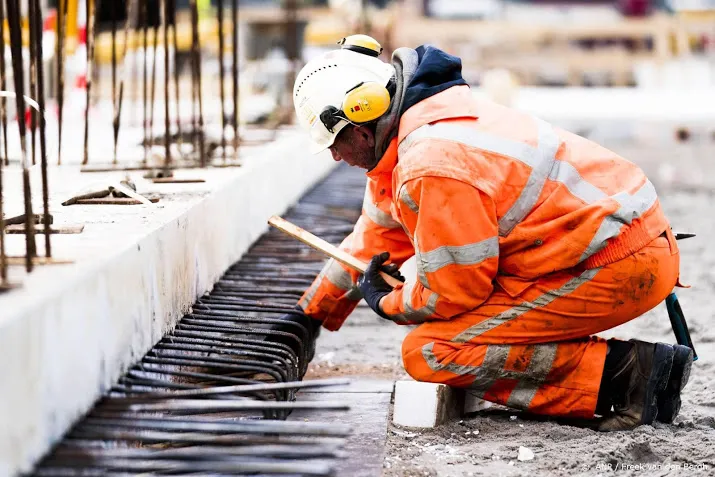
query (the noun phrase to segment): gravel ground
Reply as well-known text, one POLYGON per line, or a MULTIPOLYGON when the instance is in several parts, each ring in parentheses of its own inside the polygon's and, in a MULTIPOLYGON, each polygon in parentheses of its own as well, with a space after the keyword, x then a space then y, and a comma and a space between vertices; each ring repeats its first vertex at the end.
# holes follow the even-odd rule
MULTIPOLYGON (((673 425, 642 426, 633 431, 606 434, 562 423, 539 419, 502 408, 494 408, 432 430, 403 429, 393 426, 389 429, 383 475, 387 477, 428 476, 515 476, 538 475, 569 476, 628 475, 715 475, 715 330, 708 326, 713 322, 712 299, 715 293, 715 247, 707 246, 715 228, 712 207, 715 194, 715 142, 708 137, 683 145, 663 140, 643 146, 612 144, 608 146, 643 167, 655 185, 675 231, 697 233, 697 237, 680 243, 682 281, 693 286, 678 292, 700 357, 694 365, 690 381, 683 395, 681 414, 673 425), (533 452, 533 459, 519 460, 520 447, 525 447, 521 454, 533 452)), ((314 377, 345 375, 379 376, 398 379, 404 375, 399 352, 402 338, 410 330, 382 321, 362 306, 354 314, 339 333, 325 333, 319 342, 318 356, 309 373, 314 377)), ((602 335, 658 341, 675 342, 665 308, 662 304, 644 316, 602 335)))

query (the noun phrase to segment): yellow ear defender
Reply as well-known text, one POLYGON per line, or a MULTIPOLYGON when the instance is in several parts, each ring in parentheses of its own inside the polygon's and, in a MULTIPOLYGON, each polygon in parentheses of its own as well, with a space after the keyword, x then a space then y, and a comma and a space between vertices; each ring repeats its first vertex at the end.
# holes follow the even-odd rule
MULTIPOLYGON (((320 119, 328 130, 332 133, 335 126, 343 119, 355 124, 363 124, 374 120, 382 116, 390 108, 391 96, 386 86, 376 82, 362 82, 346 92, 340 109, 334 106, 328 106, 320 113, 320 119)), ((339 43, 342 49, 345 49, 377 58, 383 49, 377 41, 367 35, 353 35, 342 39, 339 43)))

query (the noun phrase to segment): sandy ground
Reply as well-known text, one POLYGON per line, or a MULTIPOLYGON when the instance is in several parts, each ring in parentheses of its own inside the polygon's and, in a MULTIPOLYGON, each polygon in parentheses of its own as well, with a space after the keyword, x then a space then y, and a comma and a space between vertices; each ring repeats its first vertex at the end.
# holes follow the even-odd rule
MULTIPOLYGON (((674 425, 642 426, 634 431, 605 434, 571 425, 538 419, 502 408, 494 408, 435 429, 424 431, 394 427, 389 428, 383 476, 515 476, 538 475, 570 476, 627 475, 715 475, 715 329, 710 327, 713 322, 712 299, 715 295, 715 249, 708 243, 715 230, 713 203, 715 196, 715 140, 702 136, 682 146, 665 137, 644 146, 623 143, 607 145, 643 167, 655 185, 675 231, 697 233, 699 237, 680 242, 682 281, 693 286, 679 294, 700 358, 694 365, 690 381, 684 393, 682 410, 674 425), (521 445, 534 452, 533 460, 521 461, 517 459, 521 445)), ((324 333, 319 342, 317 357, 310 370, 309 377, 345 375, 377 376, 398 379, 405 376, 400 357, 400 342, 409 329, 387 323, 361 305, 339 333, 324 333)), ((675 342, 663 304, 642 317, 602 335, 655 341, 675 342)))

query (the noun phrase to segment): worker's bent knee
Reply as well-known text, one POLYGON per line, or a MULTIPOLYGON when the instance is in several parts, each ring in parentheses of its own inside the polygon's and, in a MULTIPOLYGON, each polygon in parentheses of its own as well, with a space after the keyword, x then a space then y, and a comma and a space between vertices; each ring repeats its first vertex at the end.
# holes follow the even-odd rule
POLYGON ((403 364, 406 371, 412 378, 418 381, 429 382, 442 382, 439 378, 439 373, 431 368, 425 357, 425 347, 434 342, 434 340, 425 336, 420 331, 420 326, 407 335, 402 344, 402 350, 403 364))

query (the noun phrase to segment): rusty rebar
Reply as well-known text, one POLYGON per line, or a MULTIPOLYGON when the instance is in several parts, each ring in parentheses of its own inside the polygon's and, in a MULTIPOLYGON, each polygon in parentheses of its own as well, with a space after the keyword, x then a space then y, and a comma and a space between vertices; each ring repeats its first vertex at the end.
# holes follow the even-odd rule
POLYGON ((25 226, 26 246, 25 264, 27 272, 31 272, 33 268, 33 259, 36 255, 35 232, 34 228, 29 167, 27 154, 26 133, 26 126, 23 113, 25 109, 23 55, 22 50, 22 32, 20 18, 20 7, 19 0, 6 0, 8 23, 10 34, 10 43, 12 55, 13 71, 17 112, 19 117, 17 121, 21 140, 21 158, 23 182, 24 208, 26 216, 25 226))
POLYGON ((39 132, 43 207, 45 250, 45 257, 52 257, 51 245, 49 199, 48 165, 47 160, 45 106, 45 92, 42 35, 42 12, 39 0, 30 0, 33 6, 34 16, 30 15, 30 35, 31 43, 36 43, 36 54, 35 59, 36 63, 37 91, 36 97, 39 107, 39 132))
POLYGON ((89 158, 89 112, 91 105, 91 92, 94 79, 94 71, 95 35, 96 15, 100 7, 101 0, 95 0, 93 1, 87 0, 85 5, 86 7, 86 47, 87 51, 86 72, 86 102, 85 113, 84 144, 84 155, 82 165, 88 164, 89 158))
POLYGON ((164 105, 165 119, 164 123, 165 129, 164 139, 165 153, 164 163, 167 167, 171 162, 170 139, 171 139, 170 130, 170 75, 169 48, 169 14, 168 10, 169 6, 167 0, 160 0, 161 11, 163 12, 163 19, 164 61, 164 105))
MULTIPOLYGON (((35 8, 35 4, 33 0, 28 0, 28 7, 29 47, 29 89, 28 96, 34 99, 37 99, 37 43, 33 38, 33 29, 34 19, 37 15, 35 8)), ((28 112, 30 117, 31 149, 31 160, 33 167, 36 163, 36 141, 37 119, 37 114, 34 108, 30 107, 28 112)), ((24 118, 25 111, 18 112, 18 118, 24 118)))
MULTIPOLYGON (((0 0, 0 52, 3 52, 0 56, 0 90, 7 90, 5 53, 5 8, 3 2, 0 0)), ((9 165, 8 132, 8 128, 7 105, 6 98, 2 97, 0 100, 0 126, 2 127, 2 131, 4 154, 4 161, 5 165, 9 165)))
POLYGON ((198 100, 198 130, 199 152, 200 163, 201 167, 205 167, 207 162, 205 144, 203 107, 202 94, 202 74, 200 58, 200 44, 198 28, 198 10, 196 0, 190 0, 190 5, 192 21, 192 47, 194 59, 195 87, 198 100))
POLYGON ((239 0, 232 0, 232 72, 233 86, 233 106, 234 152, 234 157, 236 160, 238 156, 239 136, 239 70, 238 33, 239 25, 238 16, 239 0))
POLYGON ((65 45, 65 36, 68 7, 67 0, 58 0, 57 36, 56 49, 57 80, 58 80, 57 88, 58 106, 58 155, 57 164, 61 165, 63 126, 64 95, 65 81, 64 67, 65 45))
MULTIPOLYGON (((129 36, 130 26, 134 17, 136 0, 128 0, 126 7, 126 18, 124 28, 124 42, 122 54, 122 62, 121 75, 119 81, 118 94, 115 98, 114 118, 113 122, 114 136, 114 163, 116 164, 118 160, 117 155, 118 141, 121 124, 121 118, 125 85, 126 67, 126 61, 128 52, 129 36)), ((113 62, 113 76, 116 76, 116 64, 113 62)), ((113 45, 113 54, 117 47, 113 45)), ((116 57, 113 57, 113 61, 116 61, 116 57)))
POLYGON ((150 139, 150 145, 153 146, 154 142, 154 119, 155 107, 156 85, 156 70, 157 56, 159 32, 158 30, 159 26, 159 20, 153 26, 153 40, 152 63, 151 79, 150 98, 150 117, 149 121, 150 139))
POLYGON ((171 17, 172 36, 174 53, 174 74, 173 74, 176 103, 176 136, 179 147, 183 146, 183 138, 181 125, 180 90, 180 75, 178 57, 179 53, 177 27, 177 13, 176 0, 168 0, 170 5, 171 17))
POLYGON ((143 2, 143 21, 142 30, 143 52, 143 120, 144 142, 144 153, 143 162, 145 165, 148 161, 148 154, 150 143, 148 124, 148 67, 147 63, 148 45, 148 32, 149 12, 148 1, 143 2))
POLYGON ((226 153, 226 122, 225 99, 225 84, 224 57, 225 53, 224 20, 224 0, 217 0, 218 33, 219 35, 219 73, 220 91, 221 113, 221 139, 222 157, 225 164, 227 158, 226 153))
MULTIPOLYGON (((111 1, 111 8, 110 12, 111 18, 111 54, 112 72, 111 74, 112 90, 113 116, 116 117, 117 113, 117 44, 116 40, 117 34, 117 5, 118 1, 111 1)), ((116 127, 115 125, 114 140, 114 148, 113 163, 117 164, 117 136, 116 127)))

